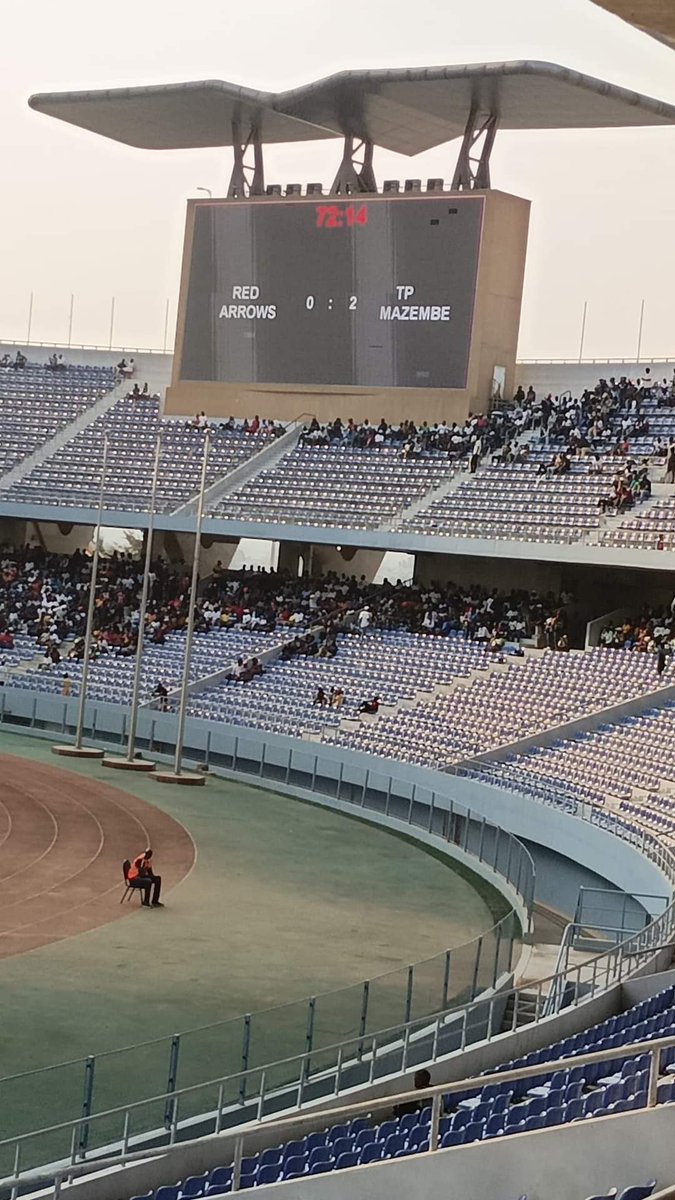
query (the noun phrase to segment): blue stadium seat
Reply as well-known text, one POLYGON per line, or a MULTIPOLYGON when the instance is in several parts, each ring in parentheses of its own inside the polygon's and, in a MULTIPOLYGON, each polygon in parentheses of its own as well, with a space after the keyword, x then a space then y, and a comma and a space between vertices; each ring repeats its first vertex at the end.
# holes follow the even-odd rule
POLYGON ((283 1174, 281 1163, 275 1163, 266 1165, 259 1168, 257 1172, 256 1182, 258 1186, 276 1183, 282 1178, 283 1174))
POLYGON ((360 1165, 364 1165, 371 1162, 381 1161, 384 1156, 384 1147, 382 1143, 376 1142, 370 1142, 362 1147, 359 1158, 360 1165))
POLYGON ((232 1166, 220 1166, 213 1169, 208 1177, 209 1186, 218 1185, 222 1185, 231 1182, 233 1171, 232 1166))
POLYGON ((332 1160, 327 1161, 315 1161, 308 1169, 308 1175, 316 1175, 332 1171, 334 1166, 332 1160))
POLYGON ((635 1185, 626 1187, 621 1193, 618 1200, 647 1200, 652 1194, 656 1186, 656 1180, 652 1180, 644 1185, 635 1185))
POLYGON ((180 1197, 198 1198, 204 1195, 207 1186, 209 1182, 209 1174, 206 1172, 201 1175, 192 1176, 183 1181, 180 1187, 180 1197))

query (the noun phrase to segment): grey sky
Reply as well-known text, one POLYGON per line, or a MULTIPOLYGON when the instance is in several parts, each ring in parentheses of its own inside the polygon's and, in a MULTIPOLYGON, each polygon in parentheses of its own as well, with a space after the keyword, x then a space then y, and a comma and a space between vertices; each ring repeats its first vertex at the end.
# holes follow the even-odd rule
MULTIPOLYGON (((201 184, 221 192, 231 167, 229 151, 146 152, 127 148, 31 112, 25 103, 30 92, 166 82, 215 77, 273 90, 298 85, 338 69, 535 58, 558 62, 675 103, 675 53, 582 0, 363 0, 359 3, 321 5, 315 0, 240 0, 118 0, 112 8, 79 0, 33 0, 8 6, 2 28, 3 70, 0 76, 0 144, 5 182, 0 194, 0 338, 25 338, 30 291, 35 292, 32 338, 55 341, 66 337, 71 293, 75 293, 73 342, 106 343, 112 295, 116 296, 115 344, 153 347, 163 342, 166 299, 170 299, 172 337, 186 198, 201 184)), ((589 300, 586 355, 631 357, 635 352, 641 297, 646 298, 644 356, 675 355, 675 327, 671 294, 675 265, 675 128, 545 134, 501 134, 493 158, 493 185, 532 199, 533 211, 520 351, 522 357, 568 357, 578 353, 583 300, 589 300)), ((330 180, 338 162, 339 144, 325 142, 270 149, 265 162, 268 181, 330 180)), ((379 152, 374 163, 378 176, 451 175, 456 147, 450 145, 410 160, 379 152)))

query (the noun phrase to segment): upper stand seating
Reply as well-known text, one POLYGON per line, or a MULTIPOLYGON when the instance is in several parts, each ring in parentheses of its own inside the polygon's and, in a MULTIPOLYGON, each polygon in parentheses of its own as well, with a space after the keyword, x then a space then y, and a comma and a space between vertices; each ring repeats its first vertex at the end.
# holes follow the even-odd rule
POLYGON ((374 529, 392 519, 404 508, 452 477, 453 470, 446 453, 431 450, 416 458, 405 460, 400 449, 390 445, 370 448, 355 448, 342 445, 299 446, 285 456, 279 464, 248 482, 215 505, 212 515, 228 519, 285 524, 295 524, 362 529, 374 529))
POLYGON ((29 363, 21 371, 0 367, 0 475, 4 475, 69 424, 103 395, 115 386, 115 370, 107 367, 68 366, 57 371, 46 370, 41 364, 29 363))
MULTIPOLYGON (((106 414, 104 414, 8 491, 8 499, 24 503, 92 507, 98 504, 104 433, 109 437, 108 467, 104 503, 107 509, 134 511, 149 508, 157 434, 162 433, 162 455, 156 509, 161 512, 169 512, 188 501, 199 491, 205 429, 183 419, 161 419, 158 398, 120 398, 106 414)), ((252 434, 240 426, 228 428, 213 423, 210 428, 211 436, 206 485, 212 484, 264 447, 273 435, 262 430, 252 434)))
POLYGON ((598 648, 581 654, 552 652, 509 666, 506 670, 471 682, 470 687, 424 702, 351 731, 340 729, 332 740, 350 748, 429 766, 448 765, 545 730, 659 688, 675 680, 675 664, 672 660, 664 676, 657 675, 655 656, 598 648))

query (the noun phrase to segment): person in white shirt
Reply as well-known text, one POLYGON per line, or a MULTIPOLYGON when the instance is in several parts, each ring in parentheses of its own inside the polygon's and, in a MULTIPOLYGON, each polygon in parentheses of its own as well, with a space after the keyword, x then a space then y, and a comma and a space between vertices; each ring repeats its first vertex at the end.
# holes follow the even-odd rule
POLYGON ((372 623, 372 613, 367 605, 358 613, 357 623, 359 631, 365 633, 372 623))

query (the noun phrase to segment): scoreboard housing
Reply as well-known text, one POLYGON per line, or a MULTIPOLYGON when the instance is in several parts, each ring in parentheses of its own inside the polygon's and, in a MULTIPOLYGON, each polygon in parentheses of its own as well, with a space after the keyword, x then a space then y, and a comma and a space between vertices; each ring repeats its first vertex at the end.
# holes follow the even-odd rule
POLYGON ((516 351, 530 204, 501 192, 449 193, 189 201, 173 380, 167 396, 167 413, 203 409, 211 415, 250 415, 253 410, 285 420, 311 410, 320 419, 359 415, 391 419, 460 419, 473 404, 487 404, 495 371, 511 386, 516 351), (353 403, 357 396, 371 397, 373 409, 367 413, 353 403))

